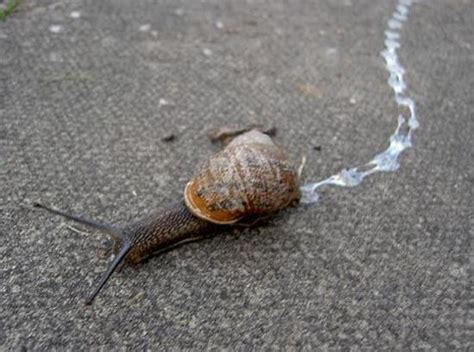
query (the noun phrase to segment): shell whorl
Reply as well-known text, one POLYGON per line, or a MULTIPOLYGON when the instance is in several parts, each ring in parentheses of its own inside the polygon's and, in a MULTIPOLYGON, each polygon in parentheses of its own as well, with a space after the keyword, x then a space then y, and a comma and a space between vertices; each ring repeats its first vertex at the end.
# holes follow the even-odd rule
POLYGON ((252 130, 236 138, 224 149, 209 159, 206 163, 202 165, 193 179, 185 187, 185 200, 188 207, 196 216, 218 224, 229 224, 234 223, 247 216, 264 216, 274 213, 287 206, 300 197, 296 171, 285 153, 273 143, 270 137, 256 130, 252 130))

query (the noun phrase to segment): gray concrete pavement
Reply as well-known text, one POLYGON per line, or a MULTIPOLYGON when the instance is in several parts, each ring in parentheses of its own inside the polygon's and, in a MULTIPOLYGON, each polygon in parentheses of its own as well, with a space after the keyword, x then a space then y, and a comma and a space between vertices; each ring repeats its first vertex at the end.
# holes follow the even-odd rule
POLYGON ((307 155, 305 180, 320 180, 346 167, 362 164, 384 148, 396 125, 397 112, 380 52, 383 48, 386 23, 397 3, 393 1, 300 1, 290 4, 283 1, 37 1, 25 1, 18 12, 0 24, 0 283, 0 350, 88 350, 92 349, 213 350, 350 350, 468 350, 473 337, 472 251, 473 221, 473 75, 474 9, 472 1, 423 1, 414 4, 402 33, 400 54, 421 125, 415 136, 415 147, 402 156, 400 172, 376 175, 354 189, 324 189, 321 204, 290 209, 259 228, 236 231, 178 249, 115 275, 92 307, 85 308, 80 302, 108 264, 96 256, 103 237, 72 232, 57 218, 30 208, 32 200, 123 225, 179 198, 196 164, 218 150, 206 140, 206 129, 223 125, 261 123, 279 127, 278 141, 297 160, 307 155), (169 133, 177 136, 173 142, 161 141, 169 133))

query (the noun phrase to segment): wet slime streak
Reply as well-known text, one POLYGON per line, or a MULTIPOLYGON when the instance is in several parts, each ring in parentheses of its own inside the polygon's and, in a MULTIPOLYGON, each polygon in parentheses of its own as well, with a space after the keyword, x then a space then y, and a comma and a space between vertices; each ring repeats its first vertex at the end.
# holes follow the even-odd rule
POLYGON ((379 172, 392 172, 399 169, 399 155, 406 149, 412 147, 412 134, 419 126, 416 114, 416 108, 414 100, 406 94, 407 86, 403 78, 405 70, 399 62, 397 51, 400 47, 400 31, 407 19, 412 0, 399 0, 398 4, 387 24, 388 28, 385 32, 385 49, 381 52, 381 56, 385 59, 387 69, 389 73, 388 83, 394 92, 395 99, 400 111, 406 111, 407 117, 401 112, 398 117, 398 124, 396 129, 390 138, 390 143, 387 149, 373 157, 373 159, 363 166, 343 170, 338 173, 319 182, 313 182, 304 184, 301 188, 302 197, 301 202, 306 203, 314 203, 319 201, 319 195, 316 191, 319 187, 327 186, 352 187, 359 185, 367 176, 379 172))

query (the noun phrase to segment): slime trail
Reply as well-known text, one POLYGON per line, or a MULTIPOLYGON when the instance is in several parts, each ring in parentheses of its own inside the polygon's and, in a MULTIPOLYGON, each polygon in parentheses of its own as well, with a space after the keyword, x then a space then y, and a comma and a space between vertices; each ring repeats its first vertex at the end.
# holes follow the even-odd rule
POLYGON ((404 23, 407 19, 412 0, 399 0, 396 8, 387 24, 388 27, 385 32, 385 48, 381 53, 385 60, 387 69, 389 73, 388 83, 394 92, 395 100, 399 108, 398 124, 396 130, 391 136, 388 148, 373 157, 373 159, 363 166, 345 169, 334 175, 319 182, 307 183, 301 187, 302 198, 300 202, 307 203, 313 203, 319 201, 319 196, 316 190, 322 186, 329 185, 344 187, 353 187, 358 185, 363 181, 365 177, 378 172, 392 172, 398 170, 399 166, 399 155, 406 149, 412 147, 412 133, 420 126, 416 117, 415 101, 405 93, 407 87, 403 77, 405 70, 399 62, 397 51, 400 47, 400 31, 404 23))

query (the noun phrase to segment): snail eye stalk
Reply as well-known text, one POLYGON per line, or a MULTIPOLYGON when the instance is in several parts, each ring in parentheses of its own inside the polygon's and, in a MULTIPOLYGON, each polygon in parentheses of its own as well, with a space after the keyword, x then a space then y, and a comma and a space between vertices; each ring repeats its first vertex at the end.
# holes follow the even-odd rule
POLYGON ((65 218, 111 235, 111 236, 120 240, 120 249, 114 259, 94 290, 85 301, 85 305, 91 305, 97 295, 116 269, 123 261, 132 248, 130 240, 124 235, 124 231, 120 228, 112 225, 100 223, 93 220, 83 218, 79 216, 73 215, 60 210, 54 209, 39 203, 35 203, 33 207, 44 209, 53 214, 61 216, 65 218))
POLYGON ((94 229, 102 231, 111 235, 117 238, 122 239, 125 237, 121 228, 108 224, 101 223, 93 220, 88 219, 65 212, 60 210, 54 209, 42 204, 38 203, 33 204, 34 207, 43 209, 53 214, 61 216, 65 218, 87 226, 94 229))
POLYGON ((85 305, 91 305, 93 301, 97 295, 111 276, 113 273, 122 262, 126 256, 130 251, 132 249, 132 245, 128 242, 123 243, 118 254, 117 254, 107 270, 102 277, 99 283, 94 290, 85 301, 85 305))

